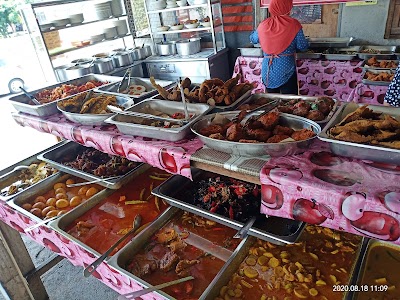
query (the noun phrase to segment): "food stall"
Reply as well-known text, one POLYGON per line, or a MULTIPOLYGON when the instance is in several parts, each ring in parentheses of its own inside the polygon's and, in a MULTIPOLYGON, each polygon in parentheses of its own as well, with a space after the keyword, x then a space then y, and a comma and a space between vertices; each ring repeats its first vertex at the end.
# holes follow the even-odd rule
POLYGON ((323 67, 320 77, 304 77, 301 89, 322 88, 298 95, 264 94, 249 76, 258 74, 260 58, 239 57, 233 77, 200 79, 195 75, 182 77, 177 83, 171 78, 120 77, 105 75, 88 75, 30 92, 39 104, 24 94, 11 97, 10 102, 16 110, 13 117, 17 124, 57 136, 62 142, 0 171, 0 221, 10 227, 86 270, 84 275, 93 276, 123 296, 178 279, 176 284, 141 295, 141 299, 363 299, 373 294, 394 299, 400 298, 398 267, 400 263, 400 218, 398 177, 400 173, 399 136, 399 111, 380 105, 354 103, 326 92, 342 84, 335 76, 346 68, 361 69, 364 77, 351 79, 351 73, 346 75, 346 85, 354 80, 368 87, 375 73, 372 56, 365 60, 320 60, 305 58, 298 60, 298 71, 316 65, 313 74, 323 67))

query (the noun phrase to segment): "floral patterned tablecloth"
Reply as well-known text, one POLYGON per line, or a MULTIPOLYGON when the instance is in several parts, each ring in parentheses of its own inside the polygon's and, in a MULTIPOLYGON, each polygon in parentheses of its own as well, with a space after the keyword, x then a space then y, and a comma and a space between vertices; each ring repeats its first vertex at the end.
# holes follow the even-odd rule
POLYGON ((260 180, 262 184, 262 199, 261 212, 268 215, 278 216, 302 221, 365 236, 400 244, 400 187, 398 183, 400 179, 400 166, 382 164, 336 156, 330 151, 328 143, 316 142, 310 150, 300 155, 272 158, 265 164, 260 174, 260 180))
POLYGON ((173 174, 179 174, 191 179, 190 162, 190 156, 204 145, 199 139, 195 138, 173 142, 164 141, 147 138, 126 135, 122 135, 118 130, 115 125, 97 126, 80 125, 67 120, 61 113, 46 117, 38 117, 21 113, 16 113, 12 116, 19 125, 31 127, 39 131, 50 133, 56 136, 70 140, 86 146, 91 147, 106 153, 123 156, 133 161, 144 162, 173 174))

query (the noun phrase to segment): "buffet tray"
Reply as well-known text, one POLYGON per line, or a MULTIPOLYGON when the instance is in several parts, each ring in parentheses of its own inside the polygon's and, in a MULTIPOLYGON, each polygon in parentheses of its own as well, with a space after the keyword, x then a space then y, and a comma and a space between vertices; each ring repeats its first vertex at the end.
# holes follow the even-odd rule
POLYGON ((82 149, 87 149, 87 147, 71 141, 66 143, 64 142, 59 143, 56 147, 43 152, 37 156, 38 159, 46 162, 50 165, 56 168, 61 171, 81 178, 90 181, 97 180, 96 184, 112 189, 118 189, 126 183, 146 169, 146 165, 142 163, 138 164, 138 166, 126 174, 117 179, 109 179, 100 177, 83 171, 66 166, 62 163, 63 159, 68 156, 71 156, 72 153, 78 153, 82 149))
MULTIPOLYGON (((184 210, 207 218, 234 229, 238 230, 243 227, 243 223, 206 210, 193 205, 188 202, 182 194, 185 190, 189 189, 193 182, 208 178, 212 175, 217 176, 197 169, 192 169, 193 181, 181 176, 174 176, 169 179, 153 190, 153 194, 166 200, 170 205, 178 207, 184 210)), ((267 217, 262 214, 260 214, 254 226, 249 231, 249 235, 255 236, 263 240, 269 241, 275 244, 290 244, 295 243, 302 231, 305 225, 305 223, 289 219, 274 217, 267 217)))
POLYGON ((373 73, 377 74, 382 73, 389 73, 393 74, 395 70, 391 69, 364 69, 364 71, 362 75, 362 82, 363 84, 379 86, 389 86, 391 82, 392 81, 374 81, 366 79, 364 79, 365 74, 367 71, 373 73))
MULTIPOLYGON (((50 151, 56 148, 60 145, 66 143, 64 142, 59 143, 48 148, 18 162, 0 171, 0 190, 8 186, 14 182, 20 172, 21 171, 14 171, 14 168, 18 166, 28 166, 33 163, 40 162, 37 156, 45 152, 50 151)), ((29 190, 44 180, 38 182, 23 190, 12 195, 6 196, 0 196, 0 200, 7 201, 29 190)), ((57 175, 57 173, 46 178, 50 178, 57 175)))
MULTIPOLYGON (((119 131, 124 134, 158 139, 170 141, 177 141, 183 139, 186 135, 190 133, 190 126, 200 118, 211 110, 210 106, 206 104, 191 103, 187 103, 188 114, 197 114, 188 123, 178 128, 166 128, 130 123, 128 121, 133 119, 142 120, 142 118, 116 114, 104 121, 108 123, 116 125, 119 131)), ((141 109, 147 105, 149 105, 152 109, 161 111, 171 115, 172 114, 178 112, 184 112, 183 103, 171 101, 149 99, 141 102, 124 111, 140 112, 141 109)))
POLYGON ((353 37, 347 38, 340 38, 334 37, 336 38, 308 38, 309 44, 310 42, 310 47, 314 48, 319 47, 326 47, 335 48, 344 47, 348 47, 350 44, 354 39, 353 37))
MULTIPOLYGON (((171 207, 162 214, 162 215, 151 224, 143 231, 136 236, 135 239, 126 245, 107 261, 107 264, 116 270, 120 273, 126 276, 139 284, 144 288, 152 287, 152 285, 142 279, 127 271, 124 267, 131 260, 133 256, 146 246, 149 241, 155 233, 168 223, 180 210, 175 207, 171 207)), ((160 290, 155 292, 153 292, 162 297, 163 299, 176 300, 175 298, 160 290)), ((198 299, 201 300, 207 299, 207 288, 203 293, 198 299)), ((209 286, 213 286, 217 281, 219 277, 221 270, 212 281, 209 286)), ((232 256, 228 261, 229 262, 231 260, 232 256)), ((232 254, 236 252, 236 249, 232 254)))
MULTIPOLYGON (((269 101, 272 101, 282 99, 282 100, 287 102, 291 100, 297 100, 297 99, 306 101, 314 101, 318 99, 320 97, 314 96, 302 96, 294 95, 282 94, 268 93, 262 94, 264 93, 261 93, 257 94, 253 94, 240 105, 249 104, 250 104, 255 100, 261 98, 266 98, 271 100, 269 101)), ((322 125, 328 122, 331 118, 337 109, 340 105, 340 101, 333 99, 335 101, 335 105, 333 107, 331 111, 325 119, 320 121, 313 121, 316 123, 322 125)))
POLYGON ((361 46, 358 54, 357 54, 359 58, 363 59, 367 59, 371 58, 375 56, 378 59, 384 59, 388 60, 392 59, 396 50, 396 46, 380 46, 368 45, 364 45, 362 46, 361 46), (376 50, 382 52, 380 53, 365 53, 361 51, 366 50, 367 49, 376 50))
POLYGON ((296 59, 320 59, 322 55, 322 53, 321 52, 317 53, 301 52, 297 52, 296 55, 296 59))
POLYGON ((240 52, 240 56, 249 57, 263 57, 263 52, 261 48, 259 47, 245 47, 241 48, 238 48, 238 49, 240 52))
MULTIPOLYGON (((367 60, 365 60, 362 65, 362 68, 367 71, 376 70, 390 70, 394 72, 395 71, 397 67, 393 68, 385 68, 370 66, 367 64, 367 60)), ((400 62, 397 60, 377 60, 377 62, 385 61, 389 61, 393 62, 398 63, 400 62)))
MULTIPOLYGON (((9 98, 9 99, 14 107, 17 111, 41 117, 50 115, 58 113, 57 104, 58 101, 69 98, 77 94, 53 101, 45 104, 39 105, 33 105, 29 104, 30 98, 24 94, 20 94, 9 98)), ((52 89, 60 86, 64 84, 82 85, 89 81, 94 80, 105 82, 111 82, 103 86, 107 86, 112 83, 121 81, 123 79, 120 77, 106 75, 94 74, 89 74, 82 77, 48 86, 29 92, 33 95, 37 93, 47 89, 52 89)))
POLYGON ((333 49, 334 51, 343 52, 349 51, 350 52, 354 51, 354 54, 336 53, 331 53, 333 54, 327 53, 323 53, 322 55, 325 59, 330 60, 345 61, 352 60, 357 58, 357 54, 360 50, 360 46, 353 46, 355 47, 339 48, 335 48, 333 49))
POLYGON ((251 95, 252 91, 253 90, 249 90, 230 105, 228 106, 219 106, 217 105, 213 107, 212 112, 219 112, 230 111, 235 109, 244 101, 251 95))
MULTIPOLYGON (((115 83, 107 86, 101 86, 95 89, 95 91, 107 94, 126 97, 130 97, 138 101, 148 98, 156 94, 157 90, 152 85, 149 78, 131 77, 131 81, 130 84, 137 85, 141 85, 146 88, 146 92, 140 95, 131 95, 117 92, 119 83, 115 83)), ((173 81, 159 80, 158 78, 157 83, 164 88, 167 89, 177 83, 173 81)))
MULTIPOLYGON (((400 150, 388 148, 381 146, 377 146, 350 142, 334 139, 328 136, 328 130, 337 124, 349 113, 355 111, 357 107, 352 108, 348 108, 349 105, 362 106, 366 104, 360 104, 348 103, 342 105, 337 111, 319 135, 318 138, 323 141, 330 143, 330 147, 332 152, 337 155, 342 156, 356 158, 362 160, 366 160, 397 165, 400 165, 400 150), (345 110, 346 106, 348 109, 345 110)), ((375 111, 391 115, 397 118, 400 118, 400 111, 396 110, 391 107, 383 106, 368 105, 369 108, 375 111)))
MULTIPOLYGON (((22 205, 30 202, 33 197, 39 196, 48 191, 52 189, 54 184, 58 182, 63 181, 71 177, 72 176, 68 174, 59 173, 55 176, 44 180, 36 185, 31 189, 7 202, 8 206, 9 205, 22 214, 27 216, 31 219, 37 222, 42 222, 43 220, 23 208, 22 209, 22 205)), ((98 192, 98 193, 91 197, 86 201, 82 203, 68 211, 61 216, 66 216, 86 206, 89 201, 93 198, 101 195, 107 190, 103 190, 98 192)))
MULTIPOLYGON (((241 156, 247 156, 254 157, 268 155, 275 157, 298 154, 307 150, 321 130, 320 125, 308 119, 294 115, 285 113, 280 113, 280 117, 283 122, 282 123, 296 129, 311 128, 317 135, 307 140, 278 143, 243 143, 224 140, 213 139, 200 134, 200 129, 210 125, 217 114, 212 114, 204 116, 192 125, 191 129, 199 138, 204 144, 210 148, 223 152, 241 156)), ((231 120, 238 115, 241 111, 235 111, 231 112, 223 112, 218 114, 231 120)), ((254 112, 254 113, 247 115, 243 122, 249 118, 262 112, 254 112)))

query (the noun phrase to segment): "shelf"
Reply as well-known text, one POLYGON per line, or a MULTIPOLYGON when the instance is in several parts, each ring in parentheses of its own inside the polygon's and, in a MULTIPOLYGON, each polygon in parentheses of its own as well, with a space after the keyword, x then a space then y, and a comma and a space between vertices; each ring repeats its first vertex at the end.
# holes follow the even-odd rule
POLYGON ((192 9, 202 7, 206 7, 209 5, 207 4, 199 4, 199 5, 181 6, 182 7, 170 8, 165 8, 160 10, 156 10, 148 11, 148 14, 152 13, 156 14, 154 13, 170 12, 174 11, 183 10, 192 9))
POLYGON ((60 55, 70 52, 82 49, 89 47, 106 42, 113 41, 124 38, 129 36, 133 36, 130 33, 124 36, 119 36, 112 39, 107 39, 99 42, 93 43, 90 44, 90 45, 79 47, 70 48, 63 50, 60 51, 56 53, 51 54, 49 50, 49 55, 50 57, 54 57, 60 55))
POLYGON ((200 31, 204 31, 211 30, 211 27, 196 27, 198 28, 190 29, 172 30, 156 32, 153 32, 154 35, 170 34, 179 33, 191 32, 200 31))
POLYGON ((109 18, 100 20, 96 20, 87 22, 85 22, 78 24, 68 24, 64 26, 59 27, 55 27, 52 29, 42 30, 39 24, 39 27, 42 33, 44 33, 56 31, 72 28, 82 26, 89 24, 98 23, 96 22, 101 22, 105 21, 119 18, 128 16, 125 14, 126 15, 114 16, 110 16, 109 18))

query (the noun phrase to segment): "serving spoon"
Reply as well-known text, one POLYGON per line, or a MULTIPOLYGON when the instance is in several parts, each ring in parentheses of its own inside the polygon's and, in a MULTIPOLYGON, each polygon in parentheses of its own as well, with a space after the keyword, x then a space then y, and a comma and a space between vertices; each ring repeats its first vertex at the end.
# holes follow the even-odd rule
POLYGON ((29 169, 29 167, 28 166, 24 166, 20 165, 21 166, 17 166, 15 167, 10 171, 0 176, 0 178, 3 178, 13 173, 13 172, 22 170, 29 169))
POLYGON ((28 92, 22 87, 20 87, 21 91, 34 102, 34 104, 38 105, 42 105, 43 104, 39 102, 32 94, 28 92))
POLYGON ((130 230, 116 242, 102 255, 91 264, 84 269, 84 275, 85 277, 89 277, 97 268, 109 255, 113 250, 129 236, 136 231, 137 231, 141 224, 142 220, 142 219, 141 215, 137 214, 133 222, 133 228, 130 230))

